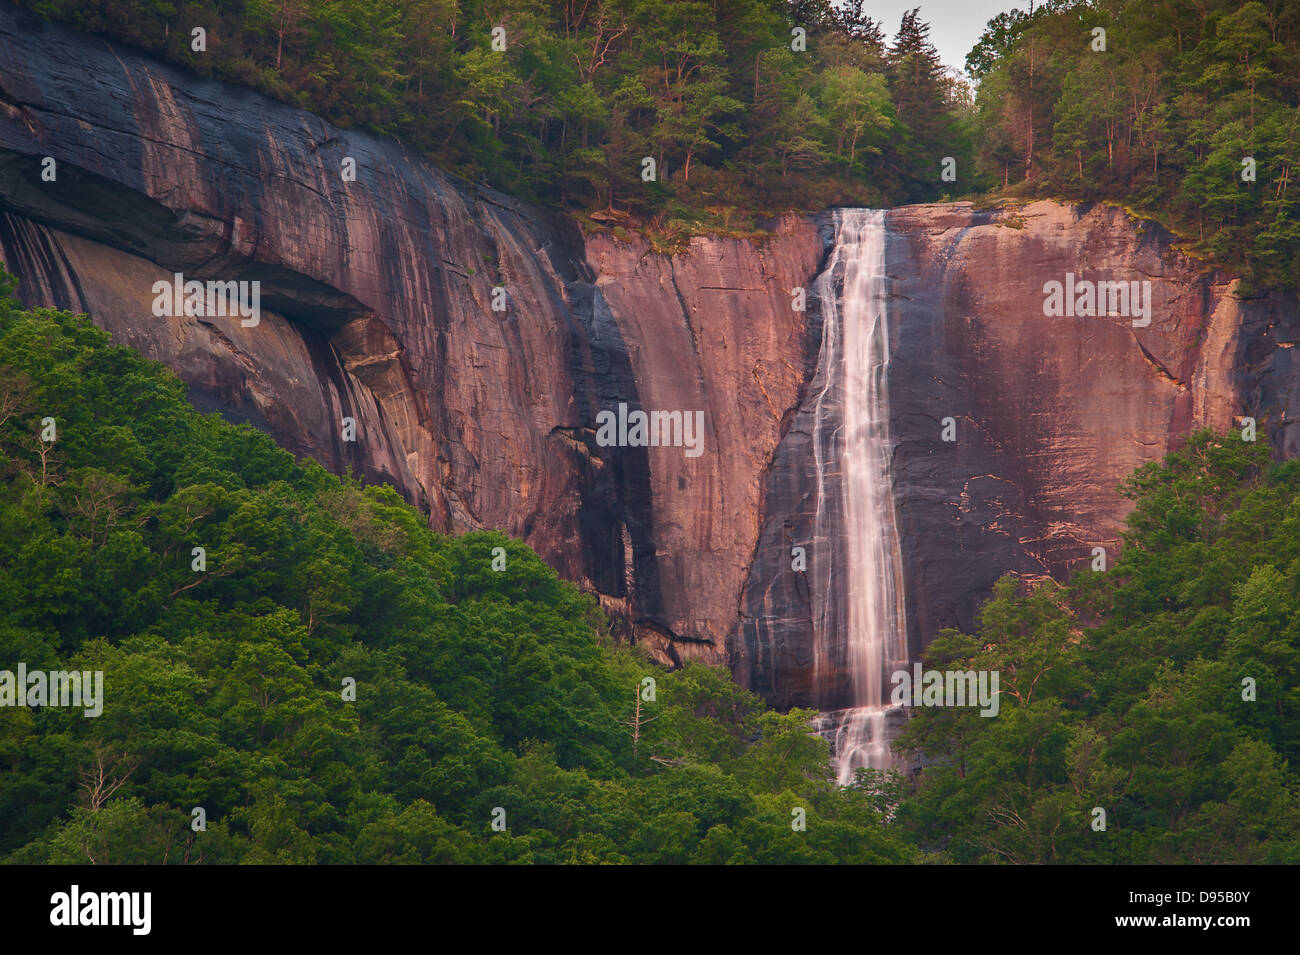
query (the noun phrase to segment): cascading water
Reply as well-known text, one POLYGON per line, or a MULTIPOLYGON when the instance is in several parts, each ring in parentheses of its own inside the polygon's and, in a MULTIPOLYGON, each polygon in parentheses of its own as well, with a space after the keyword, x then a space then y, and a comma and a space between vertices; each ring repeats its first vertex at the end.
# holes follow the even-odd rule
POLYGON ((821 354, 814 387, 820 387, 815 406, 813 441, 818 495, 814 537, 824 545, 813 574, 813 609, 816 634, 814 668, 818 687, 834 686, 833 669, 843 666, 851 676, 851 706, 825 712, 816 722, 817 731, 831 740, 839 784, 850 784, 858 767, 887 768, 891 760, 889 724, 902 719, 902 708, 888 705, 887 673, 908 662, 900 554, 891 487, 888 387, 889 333, 885 270, 884 211, 856 209, 836 212, 834 249, 827 267, 815 282, 824 318, 821 354))

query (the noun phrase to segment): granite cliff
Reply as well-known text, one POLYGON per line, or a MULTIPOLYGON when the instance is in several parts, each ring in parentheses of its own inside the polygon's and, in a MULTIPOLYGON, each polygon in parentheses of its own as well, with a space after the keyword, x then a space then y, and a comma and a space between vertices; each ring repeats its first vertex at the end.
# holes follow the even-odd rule
MULTIPOLYGON (((827 701, 809 684, 807 595, 788 557, 807 515, 807 397, 821 342, 818 301, 793 309, 792 289, 811 287, 831 243, 824 217, 785 217, 763 241, 700 237, 670 256, 637 239, 584 233, 569 219, 446 175, 396 142, 329 126, 312 115, 7 11, 0 12, 0 253, 27 302, 86 311, 121 342, 171 366, 189 383, 194 404, 264 429, 290 450, 395 486, 447 532, 491 526, 524 539, 558 572, 594 592, 623 628, 670 662, 692 657, 731 664, 738 678, 783 706, 827 701), (693 458, 678 447, 603 447, 596 440, 596 414, 622 404, 647 410, 704 412, 703 453, 693 458), (154 282, 185 278, 260 281, 263 314, 253 328, 223 317, 154 315, 154 282), (342 418, 355 419, 357 441, 344 440, 342 418)), ((956 204, 897 208, 886 216, 894 362, 890 374, 894 487, 903 551, 910 643, 917 648, 941 626, 966 626, 999 573, 1064 574, 1098 546, 1113 547, 1127 505, 1115 488, 1132 467, 1160 456, 1193 427, 1253 415, 1279 455, 1297 453, 1297 311, 1283 296, 1238 300, 1231 280, 1180 256, 1160 229, 1132 222, 1120 210, 1039 203, 1011 212, 956 204), (1136 329, 1127 317, 1057 318, 1043 315, 1043 282, 1069 273, 1153 283, 1152 324, 1136 329), (943 418, 956 420, 957 441, 940 440, 943 418)))
MULTIPOLYGON (((885 215, 892 355, 889 374, 893 481, 905 583, 908 642, 913 654, 942 627, 969 628, 994 581, 1005 572, 1060 577, 1089 566, 1095 546, 1115 555, 1128 502, 1117 489, 1131 470, 1178 447, 1188 431, 1205 425, 1224 430, 1252 416, 1278 456, 1300 454, 1300 370, 1292 348, 1300 336, 1300 317, 1290 296, 1237 297, 1237 282, 1177 253, 1170 236, 1153 223, 1134 223, 1118 208, 1037 202, 1012 211, 979 211, 963 203, 896 208, 885 215), (1140 315, 1045 316, 1044 284, 1069 275, 1088 281, 1147 282, 1152 306, 1149 325, 1140 315), (953 441, 943 441, 945 419, 951 419, 953 441)), ((767 473, 764 519, 733 644, 737 677, 782 705, 843 706, 844 686, 811 686, 812 627, 806 581, 790 571, 790 543, 809 538, 816 502, 810 470, 812 401, 806 392, 767 473)))

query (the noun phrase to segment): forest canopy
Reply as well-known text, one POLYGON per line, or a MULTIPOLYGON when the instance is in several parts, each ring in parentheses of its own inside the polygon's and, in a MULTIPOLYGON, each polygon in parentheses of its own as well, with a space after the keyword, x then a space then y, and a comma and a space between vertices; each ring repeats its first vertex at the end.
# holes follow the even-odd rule
POLYGON ((1084 568, 1066 586, 1049 581, 1033 587, 1009 575, 998 582, 974 635, 945 630, 924 651, 927 668, 999 670, 1003 702, 997 718, 983 719, 974 710, 917 708, 897 745, 927 757, 918 790, 898 809, 897 822, 923 847, 960 863, 1289 864, 1300 862, 1300 793, 1296 771, 1300 740, 1300 462, 1271 463, 1266 445, 1201 430, 1178 452, 1136 471, 1123 488, 1134 501, 1120 558, 1103 573, 1084 568))
POLYGON ((0 670, 103 672, 102 714, 87 718, 80 707, 0 705, 0 860, 14 863, 907 862, 916 854, 883 820, 902 788, 884 777, 841 791, 829 777, 828 744, 808 732, 809 712, 774 713, 720 669, 694 664, 669 673, 638 650, 615 644, 594 600, 556 577, 526 545, 493 532, 440 536, 392 489, 331 476, 312 460, 297 462, 264 434, 193 410, 176 375, 110 340, 81 315, 17 307, 0 272, 0 670), (505 570, 492 569, 497 547, 505 549, 505 570), (194 809, 203 809, 206 830, 194 830, 194 809), (806 828, 791 828, 796 808, 806 828))
POLYGON ((229 79, 317 113, 333 123, 394 135, 428 155, 444 169, 536 201, 557 201, 575 209, 628 211, 639 217, 736 228, 777 210, 845 205, 879 206, 933 199, 956 187, 940 180, 941 157, 954 156, 961 171, 972 168, 963 123, 971 104, 970 86, 942 70, 925 22, 913 11, 904 16, 888 40, 885 26, 864 13, 867 4, 769 0, 500 0, 489 4, 451 0, 249 0, 243 3, 135 0, 21 0, 44 16, 145 49, 202 74, 229 79), (191 29, 205 29, 205 51, 192 50, 191 29), (653 183, 641 179, 645 156, 657 163, 653 183))
POLYGON ((941 65, 921 11, 940 12, 938 3, 913 9, 895 26, 872 18, 867 0, 497 0, 256 0, 217 4, 189 0, 18 0, 48 18, 137 46, 200 73, 232 80, 314 112, 342 127, 362 127, 400 138, 449 171, 538 202, 557 202, 579 213, 626 215, 653 233, 752 230, 772 213, 840 205, 878 207, 967 196, 985 202, 1004 195, 1115 202, 1163 224, 1209 262, 1239 270, 1253 286, 1300 285, 1300 224, 1289 182, 1300 156, 1300 6, 1285 0, 1044 0, 994 16, 966 60, 966 76, 941 65), (204 51, 192 49, 192 28, 205 29, 204 51), (647 156, 655 161, 655 181, 641 179, 647 156))
POLYGON ((964 709, 915 709, 898 745, 924 761, 917 780, 861 769, 854 786, 835 785, 826 741, 810 732, 811 711, 773 712, 722 668, 691 663, 671 673, 612 637, 595 601, 559 579, 525 545, 494 532, 441 536, 389 487, 364 486, 281 451, 266 435, 190 408, 180 379, 68 312, 20 309, 0 280, 0 668, 102 671, 102 715, 56 706, 0 706, 0 861, 18 863, 412 862, 662 863, 967 862, 1300 862, 1300 803, 1294 766, 1300 753, 1300 462, 1271 464, 1265 446, 1202 431, 1180 451, 1135 473, 1126 487, 1134 502, 1123 553, 1107 573, 1083 572, 1066 585, 1002 579, 973 634, 942 632, 925 650, 926 667, 1000 671, 1002 702, 995 719, 964 709), (491 569, 496 547, 505 549, 506 570, 491 569), (1104 832, 1091 828, 1098 807, 1108 814, 1104 832), (203 808, 207 829, 194 830, 194 809, 203 808))
POLYGON ((1288 0, 1099 0, 1090 3, 1050 0, 1033 6, 1032 15, 1017 9, 994 18, 967 59, 967 69, 979 82, 974 137, 978 174, 986 187, 1013 186, 1020 194, 1090 201, 1111 200, 1163 223, 1208 261, 1245 270, 1255 285, 1300 286, 1300 220, 1290 182, 1300 160, 1300 5, 1288 0))

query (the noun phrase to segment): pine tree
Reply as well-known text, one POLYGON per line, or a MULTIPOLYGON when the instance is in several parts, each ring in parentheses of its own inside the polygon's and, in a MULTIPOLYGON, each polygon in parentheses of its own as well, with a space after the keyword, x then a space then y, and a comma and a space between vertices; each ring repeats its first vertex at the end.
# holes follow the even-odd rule
POLYGON ((886 56, 887 77, 897 119, 910 134, 899 149, 904 170, 915 182, 915 191, 923 195, 932 194, 941 158, 955 153, 958 145, 954 119, 948 100, 948 86, 936 48, 929 39, 930 25, 919 18, 919 8, 914 8, 903 15, 899 30, 886 56))

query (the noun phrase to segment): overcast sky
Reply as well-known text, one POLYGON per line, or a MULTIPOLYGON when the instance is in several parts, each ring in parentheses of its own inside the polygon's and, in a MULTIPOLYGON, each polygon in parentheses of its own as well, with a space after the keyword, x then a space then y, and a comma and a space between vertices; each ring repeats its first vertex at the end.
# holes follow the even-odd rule
POLYGON ((882 23, 891 42, 904 12, 919 5, 921 18, 931 24, 930 36, 944 65, 964 70, 965 56, 975 44, 989 19, 998 13, 1017 7, 1028 10, 1029 0, 873 0, 867 4, 866 12, 882 23))

